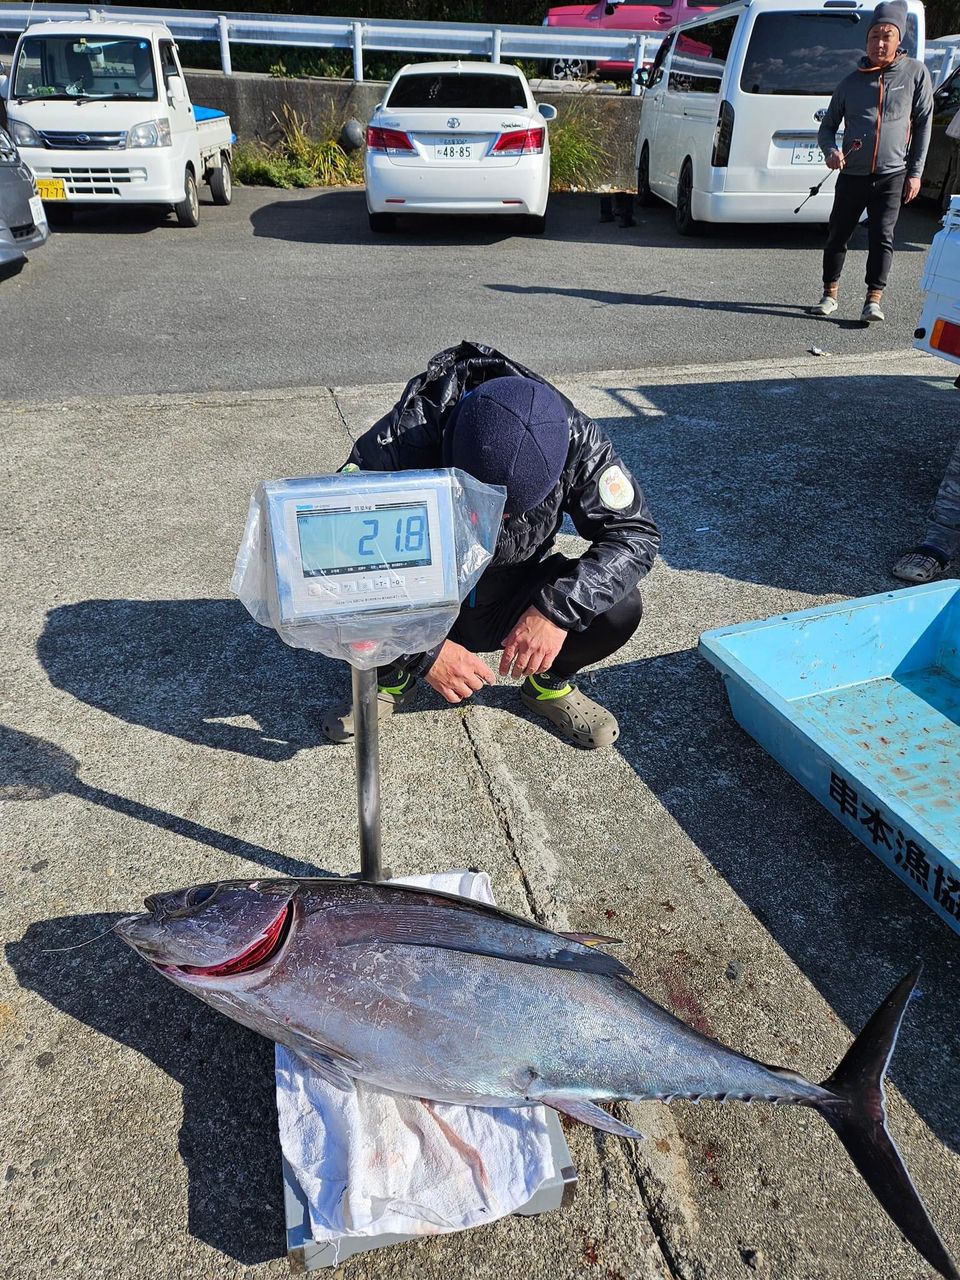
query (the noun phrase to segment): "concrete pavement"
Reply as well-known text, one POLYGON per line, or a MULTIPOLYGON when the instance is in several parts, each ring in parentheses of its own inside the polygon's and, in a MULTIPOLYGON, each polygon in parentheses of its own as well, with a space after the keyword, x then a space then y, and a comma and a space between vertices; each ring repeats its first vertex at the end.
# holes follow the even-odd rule
MULTIPOLYGON (((57 1275, 265 1280, 286 1275, 270 1046, 157 978, 113 937, 92 940, 154 889, 249 873, 351 872, 358 865, 352 753, 320 741, 318 709, 349 687, 345 667, 284 647, 227 596, 249 492, 259 478, 333 469, 400 389, 397 385, 24 403, 0 407, 6 498, 0 517, 5 547, 0 832, 2 836, 0 1039, 6 1130, 4 1276, 22 1280, 57 1275)), ((923 996, 911 1006, 891 1075, 891 1124, 937 1225, 960 1256, 957 939, 732 723, 718 678, 694 653, 699 633, 717 625, 894 587, 885 567, 919 528, 958 431, 960 404, 946 364, 907 351, 866 356, 589 374, 558 385, 605 426, 646 490, 664 532, 663 553, 646 585, 646 620, 630 646, 587 677, 586 688, 620 715, 624 733, 612 752, 579 753, 526 717, 507 683, 464 708, 447 708, 431 693, 382 729, 384 856, 398 874, 466 865, 489 870, 500 903, 554 927, 615 933, 644 990, 688 1020, 762 1059, 825 1076, 895 979, 922 958, 923 996)), ((343 1267, 343 1277, 562 1277, 820 1280, 928 1278, 816 1116, 774 1109, 654 1104, 622 1108, 649 1140, 637 1146, 569 1126, 581 1187, 570 1211, 396 1249, 343 1267)))

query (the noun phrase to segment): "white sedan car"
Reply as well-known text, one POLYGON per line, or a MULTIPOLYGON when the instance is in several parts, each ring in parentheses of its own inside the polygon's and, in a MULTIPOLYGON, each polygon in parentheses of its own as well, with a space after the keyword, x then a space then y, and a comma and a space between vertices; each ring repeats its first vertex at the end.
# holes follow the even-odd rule
POLYGON ((367 129, 365 163, 366 198, 371 230, 378 232, 394 229, 396 214, 492 214, 522 216, 525 231, 543 232, 550 182, 550 157, 547 123, 556 118, 556 107, 534 103, 525 75, 513 65, 472 62, 437 62, 406 65, 393 78, 367 129))

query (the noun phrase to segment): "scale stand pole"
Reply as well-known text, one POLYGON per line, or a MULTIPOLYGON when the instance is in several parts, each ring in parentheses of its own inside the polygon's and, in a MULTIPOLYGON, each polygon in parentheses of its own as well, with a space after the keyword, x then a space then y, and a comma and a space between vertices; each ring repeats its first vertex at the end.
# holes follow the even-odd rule
POLYGON ((377 668, 363 670, 352 666, 352 690, 355 736, 356 766, 361 865, 360 878, 366 881, 379 881, 385 878, 381 862, 380 789, 377 689, 377 668))

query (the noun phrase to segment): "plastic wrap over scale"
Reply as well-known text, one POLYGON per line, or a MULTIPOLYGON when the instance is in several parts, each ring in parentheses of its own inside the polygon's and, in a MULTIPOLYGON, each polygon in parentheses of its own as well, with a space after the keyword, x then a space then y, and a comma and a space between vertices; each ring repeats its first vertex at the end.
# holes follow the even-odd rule
POLYGON ((423 652, 440 644, 452 627, 461 605, 493 557, 501 522, 506 490, 484 484, 459 469, 389 473, 353 471, 332 475, 260 482, 253 494, 231 584, 232 590, 259 624, 273 628, 286 644, 343 660, 362 670, 388 664, 400 656, 423 652), (343 528, 351 522, 375 531, 360 537, 367 563, 324 566, 305 547, 298 516, 340 516, 343 528), (396 523, 396 553, 393 549, 393 518, 411 496, 425 495, 429 514, 417 528, 426 532, 424 560, 414 561, 406 548, 401 549, 401 523, 396 523), (390 536, 380 538, 376 515, 390 515, 390 536), (389 598, 379 599, 376 590, 389 585, 389 598), (391 492, 400 496, 390 508, 391 492), (377 511, 377 499, 388 504, 377 511))

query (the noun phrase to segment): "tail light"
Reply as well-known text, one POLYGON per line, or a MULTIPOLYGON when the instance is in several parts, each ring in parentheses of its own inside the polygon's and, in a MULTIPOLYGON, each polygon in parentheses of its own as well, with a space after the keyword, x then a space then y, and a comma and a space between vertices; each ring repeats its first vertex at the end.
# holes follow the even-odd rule
POLYGON ((502 155, 517 155, 542 153, 544 146, 545 131, 542 127, 532 129, 507 132, 500 136, 492 149, 491 154, 502 155))
POLYGON ((934 325, 929 345, 934 349, 950 356, 960 357, 960 326, 940 317, 934 325))
POLYGON ((734 109, 728 100, 723 100, 720 107, 711 161, 713 167, 727 167, 729 158, 735 116, 734 109))
POLYGON ((407 133, 399 130, 369 126, 367 129, 366 142, 368 150, 393 154, 414 153, 415 149, 407 133))

